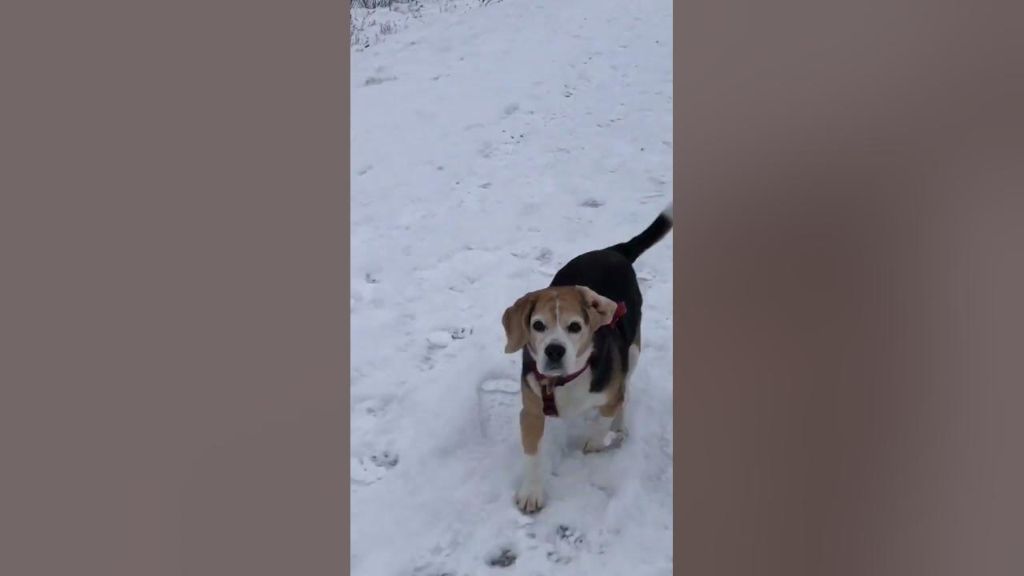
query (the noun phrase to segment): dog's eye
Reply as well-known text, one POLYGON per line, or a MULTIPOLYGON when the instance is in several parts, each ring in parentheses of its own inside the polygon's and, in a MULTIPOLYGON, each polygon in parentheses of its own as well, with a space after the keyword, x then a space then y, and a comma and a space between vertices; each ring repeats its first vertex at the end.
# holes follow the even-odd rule
POLYGON ((570 333, 577 333, 581 331, 582 327, 580 323, 574 321, 569 324, 567 328, 570 333))
POLYGON ((534 330, 538 332, 542 332, 546 329, 544 323, 539 320, 533 322, 532 326, 534 330))

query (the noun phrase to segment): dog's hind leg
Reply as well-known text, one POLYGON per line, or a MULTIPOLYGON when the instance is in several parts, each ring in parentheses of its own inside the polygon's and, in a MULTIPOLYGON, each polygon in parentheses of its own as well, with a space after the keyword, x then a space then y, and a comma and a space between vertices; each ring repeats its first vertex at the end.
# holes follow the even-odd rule
POLYGON ((625 435, 624 417, 625 397, 628 378, 628 374, 632 367, 635 355, 632 351, 635 346, 631 346, 629 367, 626 375, 621 375, 617 385, 611 391, 611 399, 605 404, 598 408, 598 416, 591 426, 589 437, 583 448, 584 453, 598 452, 606 449, 618 447, 624 439, 625 435), (613 432, 612 437, 609 439, 609 432, 613 432))
POLYGON ((625 404, 626 398, 631 388, 631 378, 634 372, 639 359, 641 342, 640 330, 638 329, 637 336, 629 348, 628 365, 627 373, 624 379, 623 386, 623 395, 622 402, 609 428, 620 435, 624 438, 628 433, 624 420, 625 404))
MULTIPOLYGON (((617 445, 614 439, 609 443, 608 435, 616 418, 616 414, 621 414, 622 403, 613 406, 607 405, 599 407, 598 416, 591 426, 588 439, 585 444, 583 449, 584 453, 599 452, 617 445)), ((616 433, 616 437, 620 436, 616 433)))
POLYGON ((610 430, 618 433, 624 435, 626 434, 626 430, 624 422, 624 404, 622 404, 612 420, 610 426, 610 430))

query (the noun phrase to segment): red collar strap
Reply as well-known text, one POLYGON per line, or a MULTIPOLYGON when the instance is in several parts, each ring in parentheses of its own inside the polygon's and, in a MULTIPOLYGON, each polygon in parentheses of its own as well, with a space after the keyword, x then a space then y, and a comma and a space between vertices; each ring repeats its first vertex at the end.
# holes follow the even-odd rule
MULTIPOLYGON (((558 413, 554 395, 554 388, 566 385, 584 373, 591 365, 591 359, 588 359, 587 363, 578 371, 570 375, 549 377, 544 375, 538 371, 535 364, 531 371, 537 381, 540 388, 543 404, 543 413, 547 416, 558 416, 558 413)), ((624 302, 619 302, 610 323, 601 327, 614 327, 617 323, 626 313, 626 307, 624 302)))
POLYGON ((537 382, 540 388, 543 405, 543 413, 547 416, 558 417, 558 412, 554 395, 554 389, 567 384, 575 379, 590 368, 590 358, 578 372, 564 376, 546 376, 540 373, 535 365, 531 371, 537 382))
POLYGON ((607 326, 614 327, 617 322, 626 314, 627 310, 625 302, 618 302, 616 309, 610 322, 607 326))

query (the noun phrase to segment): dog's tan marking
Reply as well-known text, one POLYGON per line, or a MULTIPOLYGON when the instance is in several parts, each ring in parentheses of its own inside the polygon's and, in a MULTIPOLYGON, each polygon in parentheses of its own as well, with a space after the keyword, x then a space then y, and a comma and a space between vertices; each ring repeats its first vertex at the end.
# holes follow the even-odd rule
POLYGON ((530 343, 532 351, 539 352, 544 334, 530 330, 531 318, 541 319, 549 327, 557 326, 577 313, 589 329, 581 333, 581 337, 576 347, 577 356, 589 350, 594 330, 612 321, 617 304, 585 287, 571 286, 551 287, 529 293, 521 297, 503 313, 502 321, 507 337, 505 352, 512 353, 520 350, 530 343))
POLYGON ((505 349, 505 353, 512 353, 522 349, 529 341, 528 312, 535 306, 535 302, 543 291, 533 291, 521 297, 503 313, 502 321, 506 334, 507 341, 505 349))
POLYGON ((530 455, 536 454, 544 431, 545 420, 541 398, 536 394, 525 384, 521 387, 523 407, 520 412, 521 439, 524 453, 530 455))
POLYGON ((598 294, 589 288, 582 286, 575 287, 583 297, 582 305, 595 329, 611 322, 617 307, 615 302, 598 294))
POLYGON ((620 400, 618 401, 613 401, 598 408, 598 412, 604 417, 614 418, 620 411, 624 403, 620 400))

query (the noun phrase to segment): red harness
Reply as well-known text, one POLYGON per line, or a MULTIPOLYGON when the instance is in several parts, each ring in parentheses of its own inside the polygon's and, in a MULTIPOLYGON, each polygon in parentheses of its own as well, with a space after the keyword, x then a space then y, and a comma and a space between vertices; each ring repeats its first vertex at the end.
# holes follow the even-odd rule
MULTIPOLYGON (((557 417, 558 413, 553 389, 567 384, 575 379, 591 367, 593 354, 580 370, 570 375, 549 377, 542 374, 538 371, 535 364, 531 372, 537 381, 540 388, 543 405, 543 413, 547 416, 557 417)), ((614 327, 617 323, 626 313, 626 307, 624 302, 619 302, 610 322, 602 327, 614 327)))

